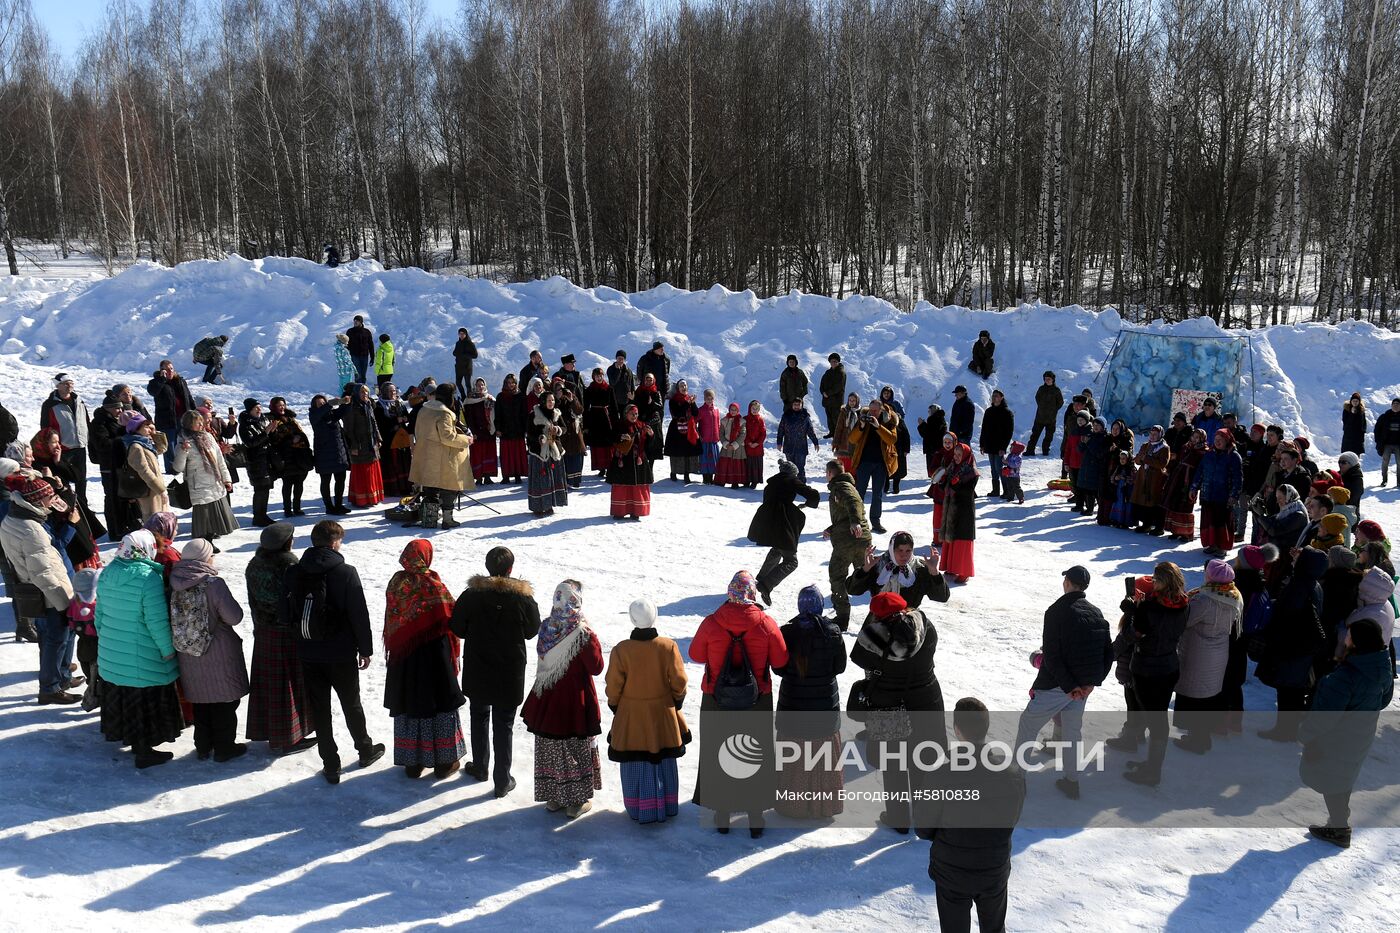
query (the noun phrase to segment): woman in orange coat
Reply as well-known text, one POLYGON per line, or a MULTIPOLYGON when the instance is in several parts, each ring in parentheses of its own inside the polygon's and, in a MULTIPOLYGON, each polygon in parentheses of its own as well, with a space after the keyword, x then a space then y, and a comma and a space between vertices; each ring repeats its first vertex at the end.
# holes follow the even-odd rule
POLYGON ((731 811, 742 809, 748 813, 751 836, 758 839, 763 829, 763 811, 773 806, 776 792, 772 713, 773 707, 771 669, 787 664, 789 654, 776 622, 759 607, 756 581, 749 571, 738 571, 728 587, 726 602, 703 620, 689 647, 690 659, 705 664, 701 709, 701 767, 693 802, 715 811, 715 826, 722 835, 728 832, 731 811), (719 746, 736 743, 760 769, 753 776, 740 780, 709 764, 717 761, 719 746), (742 670, 745 660, 754 677, 751 689, 722 682, 724 673, 742 670), (763 713, 766 717, 722 715, 733 712, 763 713), (756 749, 743 745, 756 740, 756 749))

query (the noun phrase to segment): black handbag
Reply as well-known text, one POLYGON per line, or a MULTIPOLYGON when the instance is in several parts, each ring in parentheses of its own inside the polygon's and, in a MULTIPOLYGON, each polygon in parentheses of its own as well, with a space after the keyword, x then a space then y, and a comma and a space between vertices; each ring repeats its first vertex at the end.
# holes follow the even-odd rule
POLYGON ((862 679, 852 684, 848 693, 846 704, 846 712, 849 718, 858 722, 864 722, 865 713, 870 709, 867 692, 869 684, 867 679, 862 679))
POLYGON ((229 453, 225 454, 225 461, 228 467, 232 469, 247 469, 248 465, 246 450, 242 444, 233 445, 229 453))
POLYGON ((167 486, 167 494, 171 505, 175 508, 185 510, 192 508, 190 492, 187 483, 181 480, 173 480, 167 486))
POLYGON ((136 499, 145 498, 151 495, 151 491, 145 482, 131 465, 127 463, 122 465, 117 471, 117 493, 121 498, 130 499, 136 499))
POLYGON ((43 591, 36 585, 25 582, 18 582, 14 587, 11 596, 14 603, 14 610, 18 618, 25 619, 41 619, 46 616, 47 604, 43 591))

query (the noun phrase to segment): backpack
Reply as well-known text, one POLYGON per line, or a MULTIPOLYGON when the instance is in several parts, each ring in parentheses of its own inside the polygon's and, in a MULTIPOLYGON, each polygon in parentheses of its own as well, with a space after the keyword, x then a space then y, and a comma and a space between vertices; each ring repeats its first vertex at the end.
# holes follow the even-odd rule
POLYGON ((193 363, 207 365, 212 361, 213 351, 217 343, 217 338, 213 337, 206 337, 197 342, 193 349, 193 363))
POLYGON ((208 648, 212 640, 206 591, 208 585, 206 581, 186 589, 172 591, 170 599, 170 618, 173 646, 178 652, 195 657, 201 657, 208 648))
POLYGON ((289 625, 297 634, 300 639, 307 641, 326 641, 333 637, 341 628, 333 613, 327 611, 328 593, 324 573, 308 573, 303 571, 297 574, 290 590, 288 602, 290 614, 289 625))
POLYGON ((759 686, 743 642, 744 634, 729 633, 730 641, 723 666, 713 684, 713 696, 722 710, 749 710, 757 701, 760 695, 759 686), (739 661, 735 661, 735 648, 738 648, 739 661))
POLYGON ((1260 590, 1251 597, 1244 611, 1242 629, 1244 635, 1256 635, 1268 627, 1273 612, 1273 603, 1266 590, 1260 590))

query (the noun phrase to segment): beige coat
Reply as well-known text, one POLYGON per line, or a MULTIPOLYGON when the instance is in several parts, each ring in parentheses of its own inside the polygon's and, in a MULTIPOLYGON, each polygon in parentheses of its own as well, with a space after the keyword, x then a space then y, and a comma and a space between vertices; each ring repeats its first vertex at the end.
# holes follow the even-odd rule
POLYGON ((158 454, 153 454, 141 445, 133 444, 128 448, 127 462, 148 487, 150 494, 137 500, 143 521, 156 512, 170 510, 163 470, 163 464, 160 458, 168 448, 168 443, 164 434, 158 431, 153 439, 158 454))
POLYGON ((472 438, 457 425, 454 413, 441 402, 434 399, 424 404, 417 416, 415 427, 415 441, 409 478, 411 482, 422 487, 455 491, 474 490, 475 482, 470 468, 469 449, 472 438))
POLYGON ((47 607, 64 611, 73 597, 73 589, 63 560, 53 544, 44 520, 48 512, 28 503, 18 492, 10 492, 10 512, 0 525, 0 546, 21 581, 37 587, 43 592, 47 607))

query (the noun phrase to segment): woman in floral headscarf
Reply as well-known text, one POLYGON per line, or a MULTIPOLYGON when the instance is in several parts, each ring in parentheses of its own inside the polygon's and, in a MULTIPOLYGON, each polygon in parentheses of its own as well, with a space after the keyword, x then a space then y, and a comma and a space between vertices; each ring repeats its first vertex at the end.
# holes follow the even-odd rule
POLYGON ((98 581, 94 626, 98 635, 98 666, 104 682, 101 728, 105 739, 132 746, 136 768, 145 768, 171 761, 172 752, 155 750, 154 746, 179 738, 184 722, 175 685, 179 670, 172 641, 162 568, 154 561, 157 545, 151 533, 143 529, 123 537, 115 560, 104 569, 98 581))
POLYGON ((408 542, 399 559, 402 569, 390 579, 386 596, 384 639, 387 668, 384 704, 394 718, 394 763, 411 779, 416 779, 430 766, 437 778, 444 778, 458 771, 466 751, 459 711, 465 700, 458 681, 459 640, 448 628, 455 602, 436 572, 430 569, 434 550, 427 540, 417 539, 408 542))
POLYGON ((563 809, 571 820, 590 810, 593 792, 601 788, 601 772, 595 737, 601 733, 601 719, 593 678, 603 672, 604 662, 600 643, 582 614, 581 582, 565 579, 555 590, 551 615, 542 623, 537 640, 538 665, 535 683, 522 708, 522 720, 535 738, 535 801, 544 802, 551 813, 563 809))
POLYGON ((976 488, 979 476, 971 449, 967 444, 958 444, 954 449, 952 461, 948 466, 942 482, 945 490, 941 533, 942 549, 939 569, 947 573, 955 583, 963 583, 974 575, 975 504, 976 488))
POLYGON ((758 604, 758 592, 754 576, 746 569, 735 574, 729 585, 725 603, 702 621, 689 647, 690 660, 704 664, 700 729, 702 762, 715 762, 719 747, 733 734, 744 732, 758 741, 761 764, 758 774, 744 781, 731 781, 725 773, 702 766, 693 802, 716 811, 715 827, 722 834, 728 833, 731 808, 735 801, 742 801, 749 817, 751 837, 758 838, 763 831, 763 811, 773 807, 775 766, 771 719, 773 708, 771 671, 788 663, 788 649, 775 621, 758 604), (748 707, 735 707, 735 697, 715 697, 716 681, 730 657, 737 661, 741 649, 756 680, 757 696, 748 707), (756 731, 750 717, 726 717, 720 713, 739 711, 769 713, 769 729, 756 731))

